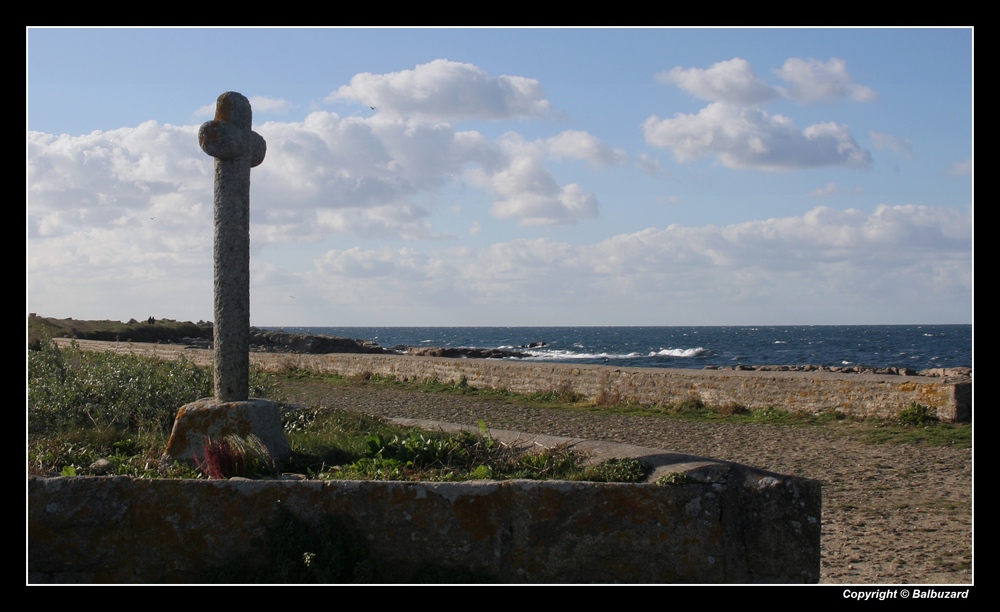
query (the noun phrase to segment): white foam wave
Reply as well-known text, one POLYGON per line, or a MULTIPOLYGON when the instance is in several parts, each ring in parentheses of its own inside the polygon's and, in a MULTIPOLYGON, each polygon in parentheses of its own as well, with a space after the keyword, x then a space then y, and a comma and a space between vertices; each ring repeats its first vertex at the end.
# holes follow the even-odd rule
POLYGON ((542 351, 528 350, 524 351, 534 359, 568 360, 571 359, 633 359, 643 356, 639 353, 617 354, 603 352, 601 353, 593 353, 577 352, 565 350, 548 350, 542 351))
POLYGON ((694 357, 704 354, 707 351, 701 347, 696 348, 684 349, 677 349, 671 348, 667 349, 663 349, 657 352, 652 352, 647 356, 652 357, 658 356, 687 358, 694 357))

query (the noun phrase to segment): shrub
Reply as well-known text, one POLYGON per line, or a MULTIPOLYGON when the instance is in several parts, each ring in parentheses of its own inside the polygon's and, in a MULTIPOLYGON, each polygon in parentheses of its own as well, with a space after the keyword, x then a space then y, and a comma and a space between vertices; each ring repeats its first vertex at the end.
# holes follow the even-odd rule
MULTIPOLYGON (((185 404, 214 394, 211 369, 198 367, 185 359, 172 361, 134 355, 83 351, 74 344, 63 350, 50 341, 45 341, 39 350, 28 352, 28 431, 33 434, 84 428, 111 429, 136 433, 169 433, 178 409, 185 404)), ((272 387, 269 376, 251 370, 250 396, 267 397, 272 387)))
POLYGON ((912 402, 908 407, 900 411, 897 415, 898 424, 919 427, 924 427, 938 422, 939 420, 934 410, 926 406, 912 402))
POLYGON ((695 483, 695 480, 686 474, 679 472, 671 472, 664 475, 657 479, 656 484, 663 486, 681 486, 695 483))
POLYGON ((39 351, 30 351, 28 359, 28 430, 33 433, 76 428, 110 428, 133 432, 169 432, 178 408, 183 405, 212 394, 212 373, 184 360, 167 361, 130 355, 84 352, 74 345, 62 350, 50 342, 45 342, 39 351))

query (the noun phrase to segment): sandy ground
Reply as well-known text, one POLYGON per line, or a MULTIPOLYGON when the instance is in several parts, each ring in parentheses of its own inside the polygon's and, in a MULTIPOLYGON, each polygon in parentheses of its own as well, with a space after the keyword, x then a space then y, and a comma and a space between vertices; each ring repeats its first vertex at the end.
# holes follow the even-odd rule
POLYGON ((772 471, 816 479, 823 483, 822 583, 878 584, 895 583, 919 584, 972 583, 972 450, 905 445, 872 445, 859 442, 854 424, 840 422, 823 426, 780 426, 756 424, 693 423, 665 418, 532 408, 477 398, 357 387, 342 387, 307 381, 284 386, 288 401, 313 406, 327 406, 387 417, 419 418, 474 425, 482 418, 489 427, 543 434, 626 443, 734 461, 772 471))

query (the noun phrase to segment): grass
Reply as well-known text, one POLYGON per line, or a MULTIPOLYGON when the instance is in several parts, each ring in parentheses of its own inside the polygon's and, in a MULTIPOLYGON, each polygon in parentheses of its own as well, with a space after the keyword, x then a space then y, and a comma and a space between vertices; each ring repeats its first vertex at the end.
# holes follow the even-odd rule
POLYGON ((466 480, 555 479, 608 482, 642 482, 649 471, 649 465, 637 460, 614 459, 592 466, 584 466, 586 457, 564 445, 527 452, 523 447, 505 444, 491 437, 482 422, 478 432, 443 433, 390 425, 379 419, 346 411, 320 408, 299 410, 286 414, 285 425, 293 450, 293 469, 319 479, 462 481, 466 480))
MULTIPOLYGON (((200 368, 185 360, 171 361, 136 356, 82 351, 74 345, 62 350, 46 339, 37 350, 28 350, 28 467, 31 474, 74 472, 78 474, 90 473, 89 465, 102 458, 109 459, 115 467, 113 473, 144 477, 161 474, 158 466, 178 409, 183 405, 213 394, 213 377, 210 369, 200 368)), ((274 387, 271 376, 254 371, 251 375, 251 395, 268 396, 274 387)), ((191 470, 179 467, 161 475, 184 477, 191 476, 191 470)))
MULTIPOLYGON (((74 345, 61 349, 48 340, 29 353, 29 451, 29 473, 75 475, 96 473, 90 466, 102 458, 110 462, 104 472, 142 477, 221 477, 273 473, 274 469, 258 441, 231 437, 207 442, 196 471, 180 464, 162 471, 159 464, 178 407, 212 394, 212 372, 184 360, 166 361, 147 357, 83 351, 74 345)), ((325 479, 454 480, 532 478, 635 482, 643 479, 648 468, 641 464, 616 461, 585 468, 584 457, 564 446, 529 453, 491 438, 482 423, 480 431, 447 435, 391 425, 379 419, 348 412, 317 408, 285 411, 284 424, 293 451, 292 470, 325 479)), ((251 377, 251 396, 275 397, 275 377, 254 371, 251 377)), ((428 380, 415 385, 426 392, 474 392, 466 385, 443 386, 428 380)), ((362 377, 365 383, 391 385, 391 381, 362 377)))

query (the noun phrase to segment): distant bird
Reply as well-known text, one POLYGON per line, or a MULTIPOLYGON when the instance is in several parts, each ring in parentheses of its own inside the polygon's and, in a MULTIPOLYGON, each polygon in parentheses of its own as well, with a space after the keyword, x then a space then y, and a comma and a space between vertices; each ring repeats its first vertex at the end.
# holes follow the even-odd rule
POLYGON ((374 106, 370 106, 371 111, 372 110, 376 110, 376 107, 374 106))

